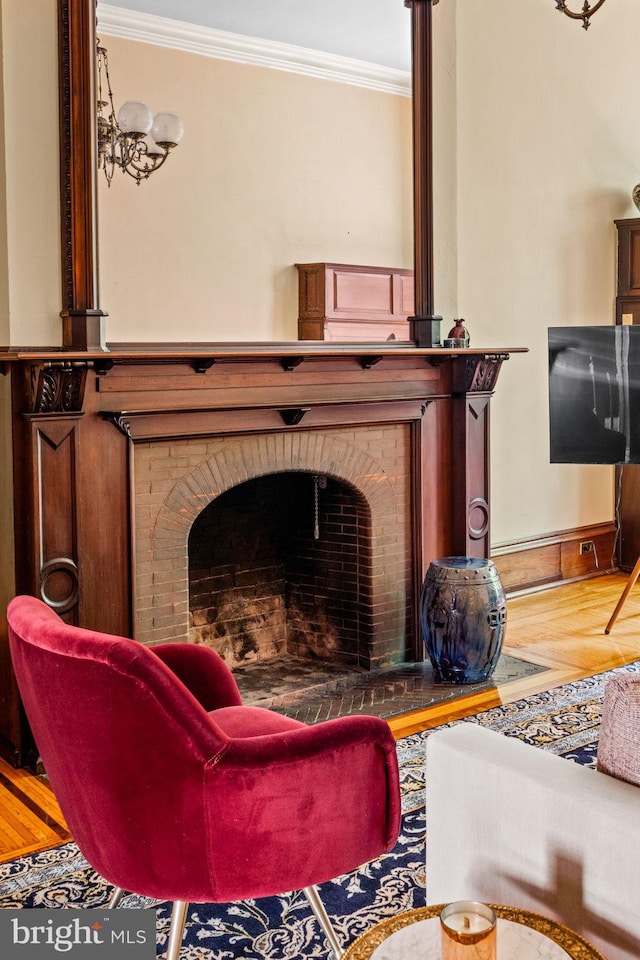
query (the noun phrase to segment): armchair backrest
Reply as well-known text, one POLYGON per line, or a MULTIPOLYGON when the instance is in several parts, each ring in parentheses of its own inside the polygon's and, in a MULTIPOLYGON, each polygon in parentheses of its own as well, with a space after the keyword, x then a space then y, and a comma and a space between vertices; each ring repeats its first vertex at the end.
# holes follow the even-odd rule
POLYGON ((67 625, 42 601, 25 596, 14 599, 8 609, 10 649, 19 689, 44 767, 74 839, 91 865, 117 886, 155 896, 158 889, 170 892, 206 882, 208 868, 202 836, 206 833, 202 790, 205 766, 230 742, 191 693, 151 649, 135 641, 67 625))

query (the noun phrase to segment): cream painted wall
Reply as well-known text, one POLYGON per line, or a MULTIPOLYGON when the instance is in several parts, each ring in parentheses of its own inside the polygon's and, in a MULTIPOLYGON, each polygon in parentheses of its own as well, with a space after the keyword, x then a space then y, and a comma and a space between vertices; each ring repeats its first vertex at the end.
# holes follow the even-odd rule
POLYGON ((0 0, 2 23, 2 97, 3 117, 2 158, 0 162, 0 213, 2 220, 0 239, 0 343, 16 345, 59 345, 61 341, 61 322, 59 316, 61 305, 58 147, 57 26, 57 0, 0 0))
POLYGON ((640 7, 635 0, 612 0, 596 15, 588 32, 538 0, 496 0, 481 4, 458 0, 458 290, 460 313, 467 319, 473 343, 521 345, 531 349, 527 356, 515 356, 503 367, 492 409, 492 457, 493 543, 609 520, 613 515, 613 468, 604 466, 551 465, 548 459, 547 326, 608 323, 614 322, 615 274, 615 218, 638 216, 629 192, 640 179, 640 131, 635 100, 640 81, 637 37, 640 31, 640 7))
POLYGON ((108 311, 108 340, 174 341, 284 340, 297 338, 297 262, 330 261, 401 267, 412 267, 411 106, 408 98, 265 68, 234 63, 105 36, 117 108, 124 99, 144 99, 154 110, 171 109, 184 117, 185 138, 161 170, 140 186, 118 171, 110 188, 102 180, 99 197, 100 223, 101 306, 108 311))

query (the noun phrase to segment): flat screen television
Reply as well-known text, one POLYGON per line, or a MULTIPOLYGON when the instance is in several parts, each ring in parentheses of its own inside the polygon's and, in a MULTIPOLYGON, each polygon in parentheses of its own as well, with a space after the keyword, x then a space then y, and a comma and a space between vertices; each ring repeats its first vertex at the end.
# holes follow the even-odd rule
POLYGON ((553 327, 548 330, 549 364, 550 458, 552 463, 609 464, 640 463, 640 326, 610 325, 595 326, 553 327))

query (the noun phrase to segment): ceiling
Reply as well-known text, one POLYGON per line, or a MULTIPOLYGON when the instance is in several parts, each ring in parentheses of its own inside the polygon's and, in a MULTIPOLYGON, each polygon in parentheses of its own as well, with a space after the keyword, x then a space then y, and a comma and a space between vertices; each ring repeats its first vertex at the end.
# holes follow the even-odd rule
POLYGON ((296 45, 406 71, 410 71, 410 12, 401 0, 285 0, 117 0, 115 5, 129 9, 239 34, 296 45))

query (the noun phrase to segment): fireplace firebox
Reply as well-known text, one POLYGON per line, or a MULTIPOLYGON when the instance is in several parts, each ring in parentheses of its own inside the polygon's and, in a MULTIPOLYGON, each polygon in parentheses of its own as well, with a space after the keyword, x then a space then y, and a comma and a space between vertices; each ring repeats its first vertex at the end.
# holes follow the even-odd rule
POLYGON ((372 627, 370 515, 365 499, 353 488, 326 476, 302 472, 272 474, 245 482, 218 496, 194 521, 188 539, 189 573, 189 641, 212 646, 231 667, 282 657, 307 657, 369 668, 372 627))

